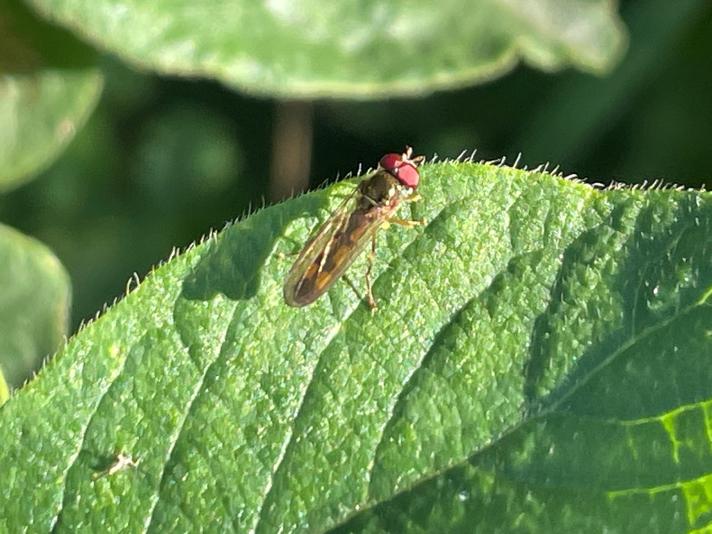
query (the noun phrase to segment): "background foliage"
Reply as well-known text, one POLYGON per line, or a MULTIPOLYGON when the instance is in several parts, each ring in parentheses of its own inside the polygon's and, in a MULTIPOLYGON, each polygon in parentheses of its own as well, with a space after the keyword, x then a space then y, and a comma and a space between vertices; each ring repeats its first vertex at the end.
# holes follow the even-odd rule
MULTIPOLYGON (((511 163, 521 152, 521 163, 533 166, 546 162, 604 184, 614 180, 638 183, 657 179, 698 188, 711 175, 707 140, 712 132, 712 101, 707 97, 710 73, 710 5, 705 1, 622 2, 621 13, 630 33, 628 50, 610 74, 601 78, 569 70, 551 75, 523 65, 510 74, 483 85, 434 94, 420 99, 392 98, 386 102, 318 101, 314 107, 312 187, 357 168, 359 164, 371 165, 384 150, 396 150, 407 141, 421 153, 455 157, 464 149, 477 149, 479 158, 490 159, 506 156, 511 163)), ((262 204, 267 196, 274 106, 271 101, 234 92, 213 81, 168 78, 132 71, 112 56, 103 56, 100 64, 107 81, 98 107, 65 154, 31 184, 0 197, 2 221, 42 240, 55 252, 69 271, 73 284, 73 327, 124 292, 126 281, 135 272, 142 275, 176 246, 185 246, 204 233, 262 204)))

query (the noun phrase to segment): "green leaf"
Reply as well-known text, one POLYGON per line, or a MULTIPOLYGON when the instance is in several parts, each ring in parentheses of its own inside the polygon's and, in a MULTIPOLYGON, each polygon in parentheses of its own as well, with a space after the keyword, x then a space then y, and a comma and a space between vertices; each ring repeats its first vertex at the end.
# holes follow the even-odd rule
POLYGON ((308 0, 255 3, 242 0, 227 0, 216 3, 178 3, 170 1, 119 3, 114 0, 30 0, 43 14, 72 28, 99 45, 140 66, 172 74, 211 76, 248 92, 289 97, 348 96, 364 98, 398 94, 418 94, 485 81, 506 72, 520 60, 547 71, 571 65, 587 71, 604 72, 611 68, 625 47, 625 35, 612 2, 605 0, 533 0, 526 2, 496 0, 467 4, 453 0, 438 3, 393 1, 348 3, 308 0))
POLYGON ((0 71, 3 75, 0 79, 0 150, 0 192, 19 186, 45 167, 61 152, 81 127, 95 106, 102 87, 102 76, 94 65, 94 53, 74 38, 69 32, 55 28, 33 16, 19 1, 0 0, 0 71))
POLYGON ((0 407, 8 399, 10 395, 8 386, 3 375, 1 367, 0 370, 0 407))
MULTIPOLYGON (((258 212, 158 268, 132 293, 69 341, 65 349, 0 410, 0 462, 5 468, 0 500, 7 529, 188 531, 199 529, 254 531, 400 530, 624 530, 628 524, 669 532, 702 527, 712 516, 708 487, 711 477, 712 349, 712 194, 677 190, 600 190, 552 175, 479 164, 450 162, 422 166, 422 201, 402 207, 400 215, 426 219, 427 225, 412 231, 395 226, 380 234, 373 291, 381 306, 374 315, 343 281, 309 308, 289 309, 282 301, 282 283, 293 259, 286 256, 353 186, 347 182, 258 212), (139 463, 110 473, 121 455, 139 463)), ((366 266, 361 257, 350 270, 353 278, 366 266)))
POLYGON ((0 225, 0 371, 9 385, 18 387, 36 371, 45 357, 54 352, 59 346, 67 331, 69 310, 70 286, 68 275, 56 257, 42 244, 4 225, 0 225))
POLYGON ((577 161, 585 157, 585 147, 595 146, 604 132, 633 104, 635 95, 643 93, 651 86, 657 84, 660 71, 661 57, 678 47, 681 37, 688 34, 687 29, 698 24, 709 4, 703 0, 683 0, 672 3, 665 0, 655 0, 630 4, 628 16, 632 43, 629 52, 619 68, 604 80, 572 75, 558 80, 555 89, 545 98, 538 101, 530 111, 531 116, 521 123, 521 137, 511 142, 511 146, 520 147, 530 161, 577 161))

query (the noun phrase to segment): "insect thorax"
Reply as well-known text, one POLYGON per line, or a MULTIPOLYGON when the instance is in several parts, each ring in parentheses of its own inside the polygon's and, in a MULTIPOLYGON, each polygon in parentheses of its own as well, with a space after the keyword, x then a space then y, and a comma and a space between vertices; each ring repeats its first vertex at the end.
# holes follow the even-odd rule
POLYGON ((385 205, 389 203, 402 192, 403 187, 397 179, 387 172, 381 171, 375 173, 373 176, 362 182, 359 186, 360 193, 365 197, 363 208, 369 204, 373 205, 374 201, 378 205, 385 205))

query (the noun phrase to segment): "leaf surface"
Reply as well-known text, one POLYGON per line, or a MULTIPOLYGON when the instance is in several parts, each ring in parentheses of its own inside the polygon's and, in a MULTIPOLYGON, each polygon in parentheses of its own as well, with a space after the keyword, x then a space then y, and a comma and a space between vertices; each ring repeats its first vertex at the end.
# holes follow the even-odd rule
MULTIPOLYGON (((373 291, 381 306, 375 315, 343 282, 307 309, 289 308, 282 301, 282 283, 292 260, 287 256, 353 185, 345 183, 258 212, 159 267, 137 289, 73 338, 40 375, 2 408, 0 419, 7 439, 0 442, 0 463, 11 466, 9 482, 0 486, 0 505, 8 528, 106 529, 160 532, 207 528, 257 532, 346 530, 401 531, 622 529, 626 525, 667 532, 704 527, 710 520, 712 364, 710 360, 712 313, 712 196, 708 193, 671 190, 601 190, 548 174, 465 162, 423 165, 420 201, 401 208, 401 216, 426 219, 426 226, 412 231, 394 226, 380 234, 373 291), (138 466, 99 476, 121 453, 138 461, 138 466)), ((349 271, 356 281, 366 262, 361 257, 349 271)))
POLYGON ((0 0, 0 71, 3 75, 0 79, 0 149, 0 191, 10 190, 26 182, 54 160, 71 140, 94 108, 101 90, 103 78, 94 64, 94 52, 76 40, 69 32, 54 27, 38 19, 20 1, 0 0))
MULTIPOLYGON (((70 283, 67 273, 57 258, 42 244, 4 225, 0 225, 0 371, 8 384, 18 387, 38 369, 44 358, 57 350, 67 332, 70 300, 70 283)), ((3 396, 3 384, 0 384, 0 401, 3 396)))
POLYGON ((311 0, 258 2, 235 0, 208 3, 158 0, 149 3, 108 0, 30 0, 39 11, 73 29, 95 43, 144 68, 171 74, 210 76, 252 93, 290 97, 347 96, 365 98, 388 95, 429 93, 434 90, 477 83, 501 75, 521 60, 546 71, 571 65, 587 71, 604 72, 613 66, 625 46, 625 35, 612 2, 605 0, 491 0, 474 3, 451 0, 437 3, 395 1, 346 3, 311 0))

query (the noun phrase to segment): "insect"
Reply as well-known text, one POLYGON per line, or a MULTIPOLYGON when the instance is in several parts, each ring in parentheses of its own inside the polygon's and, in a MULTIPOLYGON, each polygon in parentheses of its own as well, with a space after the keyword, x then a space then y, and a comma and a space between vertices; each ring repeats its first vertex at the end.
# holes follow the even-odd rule
POLYGON ((103 470, 94 474, 92 478, 96 479, 106 476, 111 476, 118 472, 122 471, 129 468, 134 468, 138 467, 139 460, 135 460, 130 456, 120 452, 111 464, 103 470))
POLYGON ((375 172, 360 182, 353 192, 338 206, 328 219, 312 235, 302 250, 287 276, 284 287, 284 297, 287 305, 299 307, 312 303, 327 291, 343 274, 371 240, 372 248, 366 273, 366 301, 373 311, 377 305, 372 293, 370 274, 373 257, 375 253, 375 236, 380 227, 393 223, 409 227, 417 226, 421 221, 402 220, 393 216, 401 203, 417 200, 419 196, 415 192, 419 183, 418 166, 425 160, 424 156, 412 157, 412 147, 407 147, 403 154, 390 153, 383 156, 375 172))

